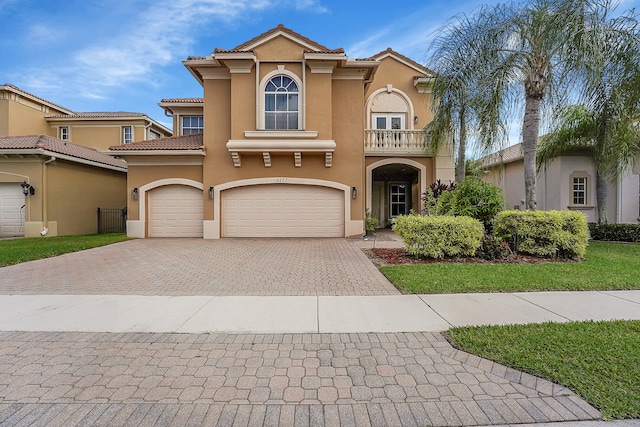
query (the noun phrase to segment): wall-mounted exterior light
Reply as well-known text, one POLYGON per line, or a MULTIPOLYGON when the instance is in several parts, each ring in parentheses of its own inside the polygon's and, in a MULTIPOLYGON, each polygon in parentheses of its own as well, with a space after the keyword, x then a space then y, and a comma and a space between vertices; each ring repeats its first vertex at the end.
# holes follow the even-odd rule
POLYGON ((23 194, 26 196, 31 196, 35 194, 35 188, 31 185, 25 181, 19 186, 21 186, 23 194))
POLYGON ((419 118, 418 116, 414 116, 414 124, 418 124, 419 118))
POLYGON ((214 197, 214 187, 212 186, 210 186, 208 190, 208 197, 209 199, 213 199, 214 197))
POLYGON ((131 192, 131 199, 134 200, 138 200, 138 188, 136 187, 134 187, 131 192))
POLYGON ((357 197, 357 188, 354 186, 353 186, 351 191, 351 195, 352 199, 356 199, 357 197))

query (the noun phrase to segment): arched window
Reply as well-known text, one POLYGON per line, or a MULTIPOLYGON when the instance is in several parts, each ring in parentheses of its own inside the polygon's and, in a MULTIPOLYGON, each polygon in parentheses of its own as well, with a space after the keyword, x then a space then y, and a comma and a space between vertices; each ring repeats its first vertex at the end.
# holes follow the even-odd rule
POLYGON ((274 130, 294 130, 299 128, 299 88, 295 81, 291 78, 285 75, 277 75, 269 80, 265 86, 264 95, 265 129, 274 130))

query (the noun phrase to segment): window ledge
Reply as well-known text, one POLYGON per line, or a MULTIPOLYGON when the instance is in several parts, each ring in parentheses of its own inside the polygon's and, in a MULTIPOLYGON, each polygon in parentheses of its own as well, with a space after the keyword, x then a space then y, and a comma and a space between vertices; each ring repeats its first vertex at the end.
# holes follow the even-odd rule
POLYGON ((595 207, 595 205, 571 205, 567 206, 567 209, 574 210, 587 210, 594 209, 595 207))
POLYGON ((276 131, 270 130, 264 130, 250 131, 246 130, 244 134, 246 138, 277 138, 281 139, 286 138, 298 138, 296 139, 305 138, 317 138, 318 131, 285 130, 280 130, 276 131))

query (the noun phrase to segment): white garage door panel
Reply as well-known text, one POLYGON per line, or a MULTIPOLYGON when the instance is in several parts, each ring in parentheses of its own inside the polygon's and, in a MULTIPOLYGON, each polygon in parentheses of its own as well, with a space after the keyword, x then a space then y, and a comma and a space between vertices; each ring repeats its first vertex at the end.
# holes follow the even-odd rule
POLYGON ((0 183, 0 237, 10 237, 23 236, 24 232, 23 223, 25 211, 22 207, 25 203, 25 198, 19 183, 0 183))
POLYGON ((192 187, 177 185, 171 185, 158 188, 149 192, 149 237, 203 237, 203 198, 202 191, 192 187))
POLYGON ((269 184, 235 188, 222 192, 223 214, 223 237, 344 237, 344 192, 333 188, 305 185, 287 185, 269 184))

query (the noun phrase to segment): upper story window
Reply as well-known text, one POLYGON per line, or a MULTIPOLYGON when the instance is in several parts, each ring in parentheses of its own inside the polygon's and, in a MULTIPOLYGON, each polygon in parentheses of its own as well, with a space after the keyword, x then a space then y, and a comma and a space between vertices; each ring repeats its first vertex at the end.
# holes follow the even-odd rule
POLYGON ((58 128, 58 138, 66 141, 70 139, 70 135, 69 128, 68 126, 62 126, 58 128))
POLYGON ((277 75, 269 80, 266 85, 264 91, 264 111, 265 129, 270 130, 295 130, 299 129, 299 102, 300 96, 298 85, 293 79, 285 75, 277 75))
POLYGON ((133 130, 132 126, 123 126, 122 131, 122 143, 125 144, 129 144, 133 142, 133 130))
POLYGON ((203 123, 203 116, 182 116, 182 135, 195 134, 203 133, 204 126, 203 123))
POLYGON ((149 140, 157 139, 161 137, 161 134, 155 131, 151 130, 149 132, 149 140))

